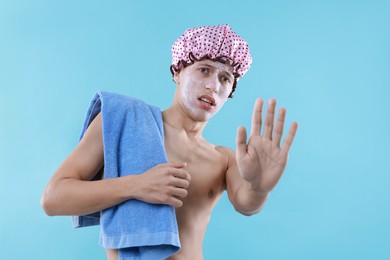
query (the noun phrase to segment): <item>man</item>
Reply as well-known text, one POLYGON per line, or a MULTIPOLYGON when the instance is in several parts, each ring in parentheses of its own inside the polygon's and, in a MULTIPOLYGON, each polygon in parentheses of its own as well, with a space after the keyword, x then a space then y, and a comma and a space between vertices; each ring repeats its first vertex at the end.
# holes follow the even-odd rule
MULTIPOLYGON (((154 204, 166 204, 175 206, 182 250, 167 259, 203 259, 202 250, 202 243, 211 212, 224 190, 227 190, 229 199, 237 211, 248 216, 258 213, 264 205, 270 192, 278 182, 286 166, 289 151, 298 127, 296 121, 292 124, 282 146, 281 142, 286 112, 284 108, 279 109, 275 127, 274 120, 276 102, 273 98, 269 100, 262 134, 261 136, 263 100, 257 99, 253 110, 251 131, 248 142, 245 127, 238 128, 236 140, 236 152, 226 147, 212 145, 203 138, 202 133, 209 120, 213 117, 233 93, 238 79, 243 76, 250 67, 251 59, 246 42, 232 31, 228 25, 221 25, 188 29, 172 46, 173 60, 171 71, 177 86, 172 105, 162 113, 164 132, 164 145, 169 163, 155 166, 142 174, 89 182, 103 166, 102 115, 98 115, 87 129, 83 138, 75 149, 57 170, 48 185, 42 198, 42 205, 48 215, 82 215, 102 210, 131 199, 135 199, 154 204)), ((108 259, 117 259, 117 250, 107 250, 108 259)))

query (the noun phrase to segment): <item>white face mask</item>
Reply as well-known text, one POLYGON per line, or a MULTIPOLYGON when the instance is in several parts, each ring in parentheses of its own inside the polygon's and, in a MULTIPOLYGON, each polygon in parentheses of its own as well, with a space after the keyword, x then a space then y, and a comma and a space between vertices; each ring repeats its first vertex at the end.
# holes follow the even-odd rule
POLYGON ((206 121, 212 118, 216 114, 226 101, 232 90, 234 79, 231 65, 225 64, 208 60, 204 60, 195 63, 181 70, 180 74, 178 76, 178 86, 180 90, 181 103, 179 100, 179 103, 186 112, 188 112, 190 117, 197 121, 206 121))

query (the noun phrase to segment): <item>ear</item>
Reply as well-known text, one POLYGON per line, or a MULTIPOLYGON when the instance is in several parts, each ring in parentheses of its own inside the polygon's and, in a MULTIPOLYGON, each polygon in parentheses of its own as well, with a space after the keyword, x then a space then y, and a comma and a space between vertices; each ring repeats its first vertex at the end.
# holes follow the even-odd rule
POLYGON ((173 78, 177 85, 178 84, 180 83, 180 79, 179 81, 180 77, 179 74, 180 76, 180 72, 174 72, 174 74, 173 78))

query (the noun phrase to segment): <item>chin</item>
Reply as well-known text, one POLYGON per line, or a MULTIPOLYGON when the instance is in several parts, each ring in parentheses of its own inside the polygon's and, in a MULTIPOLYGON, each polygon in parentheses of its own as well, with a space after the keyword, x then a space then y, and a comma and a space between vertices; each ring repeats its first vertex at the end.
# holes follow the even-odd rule
POLYGON ((215 114, 210 114, 202 112, 204 111, 199 111, 195 110, 196 111, 189 111, 189 113, 188 114, 191 119, 196 122, 206 122, 210 120, 214 115, 215 114))
POLYGON ((201 115, 197 114, 194 115, 193 113, 191 116, 190 114, 191 119, 196 122, 205 122, 209 121, 212 117, 212 116, 201 115))
POLYGON ((216 113, 220 109, 210 112, 208 112, 199 107, 197 107, 197 104, 190 104, 189 106, 184 104, 183 105, 183 110, 187 116, 196 122, 206 122, 210 120, 216 113))

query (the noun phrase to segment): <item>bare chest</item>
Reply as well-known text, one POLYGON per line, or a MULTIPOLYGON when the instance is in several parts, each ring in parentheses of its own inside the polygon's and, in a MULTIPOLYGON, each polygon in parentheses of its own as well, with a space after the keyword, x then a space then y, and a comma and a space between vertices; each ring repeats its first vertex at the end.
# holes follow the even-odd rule
POLYGON ((170 136, 170 137, 165 138, 165 147, 168 161, 183 162, 187 162, 187 167, 185 168, 191 176, 191 182, 188 191, 188 196, 183 201, 185 206, 189 204, 193 206, 198 205, 203 206, 214 204, 225 188, 225 177, 227 161, 226 162, 226 157, 213 146, 208 144, 193 142, 177 137, 170 136))

